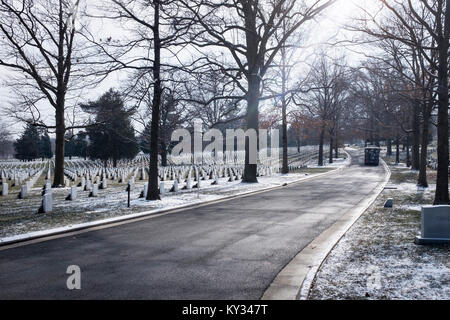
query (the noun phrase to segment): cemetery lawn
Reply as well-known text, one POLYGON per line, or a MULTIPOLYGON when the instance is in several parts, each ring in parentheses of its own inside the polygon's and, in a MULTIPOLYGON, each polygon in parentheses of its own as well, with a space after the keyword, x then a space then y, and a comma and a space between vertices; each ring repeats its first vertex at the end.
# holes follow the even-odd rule
MULTIPOLYGON (((155 214, 163 210, 174 209, 185 206, 198 204, 221 199, 225 197, 236 196, 255 191, 259 191, 306 179, 336 169, 336 167, 324 168, 305 168, 288 175, 275 174, 270 177, 259 177, 259 184, 246 184, 239 181, 228 182, 228 178, 221 178, 219 186, 211 186, 211 180, 202 181, 200 192, 194 189, 171 193, 167 192, 173 186, 173 181, 167 181, 165 186, 166 192, 161 201, 147 201, 139 198, 145 182, 141 181, 136 181, 135 187, 131 193, 131 208, 127 208, 127 194, 124 185, 109 183, 107 190, 99 190, 99 197, 89 198, 88 193, 78 188, 78 198, 74 201, 66 201, 65 197, 70 193, 70 188, 53 189, 53 212, 45 214, 37 214, 41 201, 42 188, 33 188, 26 199, 17 199, 17 193, 13 192, 5 197, 0 197, 0 241, 12 240, 17 236, 42 232, 57 228, 72 228, 85 223, 90 223, 102 220, 145 213, 155 214)), ((343 159, 337 163, 345 166, 343 159)))
MULTIPOLYGON (((450 299, 450 245, 430 246, 419 246, 414 244, 414 239, 420 232, 421 205, 432 204, 435 187, 432 183, 428 189, 421 189, 416 186, 417 174, 405 167, 389 164, 392 174, 390 182, 374 203, 360 218, 334 248, 323 263, 314 280, 308 299, 419 299, 450 299), (384 202, 389 198, 394 198, 394 208, 384 208, 384 202)), ((435 183, 436 173, 429 170, 429 182, 435 183)))

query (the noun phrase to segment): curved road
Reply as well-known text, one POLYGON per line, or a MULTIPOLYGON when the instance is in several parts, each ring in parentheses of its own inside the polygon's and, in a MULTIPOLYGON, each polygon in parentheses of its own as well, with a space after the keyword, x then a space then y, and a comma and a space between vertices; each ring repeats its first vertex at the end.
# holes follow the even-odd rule
POLYGON ((189 299, 259 299, 282 268, 299 252, 321 233, 373 191, 383 179, 384 171, 382 167, 362 167, 361 152, 350 151, 353 158, 351 166, 333 174, 292 185, 285 188, 178 212, 142 221, 0 251, 0 299, 189 299), (66 285, 67 275, 66 270, 69 265, 78 265, 81 269, 81 290, 67 290, 66 285))

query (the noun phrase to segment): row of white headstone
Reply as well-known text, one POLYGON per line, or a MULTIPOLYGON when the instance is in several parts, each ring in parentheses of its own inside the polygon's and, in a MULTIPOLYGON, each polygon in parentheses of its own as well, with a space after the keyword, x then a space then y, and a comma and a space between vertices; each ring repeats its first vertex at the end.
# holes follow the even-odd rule
MULTIPOLYGON (((41 176, 43 169, 33 175, 30 179, 20 186, 19 198, 21 199, 25 199, 27 197, 28 193, 33 187, 40 176, 41 176)), ((6 182, 2 182, 2 191, 1 195, 3 196, 7 196, 9 192, 9 184, 6 182)), ((1 181, 7 181, 5 180, 1 179, 3 180, 1 181)), ((13 186, 15 185, 14 183, 13 186)))

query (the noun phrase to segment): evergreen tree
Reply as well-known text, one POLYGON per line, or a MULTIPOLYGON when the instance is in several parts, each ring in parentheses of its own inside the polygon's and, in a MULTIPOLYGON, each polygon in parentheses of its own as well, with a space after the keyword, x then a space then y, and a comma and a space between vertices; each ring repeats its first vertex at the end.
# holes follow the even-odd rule
POLYGON ((84 131, 80 131, 76 136, 74 139, 74 156, 82 157, 86 160, 88 155, 88 150, 87 133, 84 131))
POLYGON ((20 160, 24 160, 31 161, 39 157, 40 153, 40 140, 39 133, 36 127, 31 125, 27 124, 23 133, 19 139, 14 143, 14 145, 16 152, 16 158, 20 160))
POLYGON ((53 157, 53 153, 52 151, 50 138, 47 132, 44 132, 41 136, 39 142, 39 157, 43 159, 49 159, 53 157))
POLYGON ((90 143, 88 147, 88 153, 90 158, 103 160, 106 164, 107 160, 112 160, 115 167, 118 159, 131 159, 135 157, 139 150, 134 131, 130 119, 131 113, 125 108, 123 100, 120 93, 111 89, 96 101, 81 106, 83 110, 94 115, 96 125, 88 128, 87 133, 89 137, 90 143))
POLYGON ((150 124, 149 124, 145 126, 143 131, 141 135, 139 136, 138 140, 139 146, 142 152, 146 153, 144 154, 149 154, 150 152, 150 134, 151 128, 150 124))
POLYGON ((64 150, 64 155, 70 159, 72 159, 73 156, 75 156, 75 137, 69 138, 71 137, 66 136, 66 140, 64 150))

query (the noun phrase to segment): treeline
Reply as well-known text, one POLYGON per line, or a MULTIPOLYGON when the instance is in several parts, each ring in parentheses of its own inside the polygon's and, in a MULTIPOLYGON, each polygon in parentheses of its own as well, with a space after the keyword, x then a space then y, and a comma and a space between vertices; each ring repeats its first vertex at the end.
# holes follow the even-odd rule
MULTIPOLYGON (((71 1, 47 0, 26 0, 22 1, 2 1, 0 5, 0 64, 17 73, 8 83, 17 95, 17 102, 7 111, 11 117, 51 130, 55 133, 55 171, 53 183, 55 187, 64 185, 64 158, 66 146, 81 128, 85 129, 88 144, 85 154, 90 157, 113 162, 120 157, 130 157, 139 150, 130 119, 146 129, 139 134, 150 153, 149 182, 147 200, 159 200, 158 167, 160 154, 164 162, 171 145, 167 143, 173 126, 187 128, 195 117, 200 119, 205 129, 238 124, 241 128, 252 129, 281 127, 283 154, 282 173, 289 172, 287 149, 289 127, 298 126, 294 129, 298 147, 306 139, 317 139, 320 146, 318 165, 322 165, 326 156, 333 161, 333 153, 351 133, 363 135, 372 141, 377 141, 377 133, 391 141, 411 136, 414 152, 413 167, 420 166, 421 175, 426 175, 427 129, 437 120, 438 177, 435 204, 449 203, 448 184, 449 148, 448 133, 448 70, 450 27, 450 5, 448 0, 426 1, 373 0, 375 7, 364 14, 364 18, 353 19, 347 29, 355 32, 349 41, 352 46, 359 46, 367 62, 353 67, 337 52, 308 52, 308 38, 322 13, 337 1, 332 0, 218 1, 203 0, 155 1, 137 0, 100 2, 94 15, 73 6, 71 1), (126 75, 121 82, 122 92, 130 108, 110 97, 114 106, 106 106, 101 98, 84 106, 74 106, 72 97, 78 97, 107 78, 117 76, 116 71, 126 75), (118 27, 98 34, 89 27, 108 20, 118 27), (49 105, 53 109, 54 121, 43 117, 49 105), (326 142, 330 146, 328 155, 323 155, 326 142), (84 121, 84 112, 91 113, 89 121, 84 121), (417 159, 419 145, 424 150, 417 159)), ((243 176, 243 182, 257 183, 257 165, 246 161, 243 176)), ((251 148, 246 148, 246 159, 250 159, 251 148)))
POLYGON ((381 1, 380 10, 375 14, 370 14, 350 28, 362 35, 362 42, 369 43, 376 54, 368 54, 368 61, 359 77, 360 103, 366 106, 366 131, 372 140, 386 139, 389 145, 394 141, 398 148, 400 141, 404 140, 408 150, 411 145, 411 157, 407 159, 408 165, 419 171, 418 186, 428 187, 427 170, 428 146, 430 142, 430 134, 436 125, 437 135, 437 178, 434 204, 449 204, 449 187, 448 183, 449 171, 449 83, 450 9, 450 0, 439 0, 433 1, 419 0, 417 1, 381 1))
POLYGON ((40 130, 36 127, 28 124, 19 139, 18 138, 14 144, 16 153, 15 156, 17 159, 25 161, 31 161, 39 158, 43 160, 48 159, 53 157, 53 155, 50 138, 47 132, 40 130))
MULTIPOLYGON (((65 135, 65 158, 79 157, 95 160, 99 159, 105 162, 105 167, 110 160, 115 167, 119 159, 131 159, 135 157, 139 151, 139 147, 130 118, 132 112, 126 109, 122 98, 119 92, 113 90, 109 90, 97 100, 81 105, 81 108, 92 116, 92 121, 93 125, 87 127, 85 131, 65 135)), ((28 124, 20 138, 14 143, 17 159, 30 161, 39 158, 46 159, 53 157, 50 138, 47 132, 39 129, 35 126, 28 124)))

